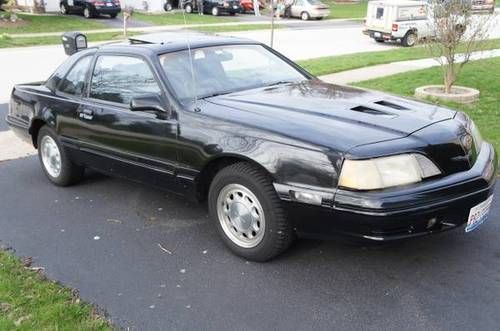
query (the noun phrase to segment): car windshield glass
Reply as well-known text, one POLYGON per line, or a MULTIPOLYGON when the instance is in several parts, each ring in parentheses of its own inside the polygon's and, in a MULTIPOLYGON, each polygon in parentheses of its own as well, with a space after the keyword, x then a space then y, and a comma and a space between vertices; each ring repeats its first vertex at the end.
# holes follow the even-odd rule
POLYGON ((308 2, 312 5, 322 5, 321 1, 317 0, 308 0, 308 2))
POLYGON ((228 45, 195 49, 191 50, 192 58, 192 64, 188 50, 165 54, 160 56, 160 62, 165 72, 166 76, 176 95, 181 102, 193 99, 195 95, 200 98, 278 84, 307 80, 305 76, 292 66, 260 45, 228 45))

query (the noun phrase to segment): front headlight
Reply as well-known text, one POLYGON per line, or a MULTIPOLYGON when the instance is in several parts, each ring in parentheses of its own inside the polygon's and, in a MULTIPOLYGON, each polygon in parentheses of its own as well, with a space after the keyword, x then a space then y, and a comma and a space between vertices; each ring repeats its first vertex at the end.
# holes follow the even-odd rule
POLYGON ((346 159, 343 164, 339 181, 339 186, 359 190, 373 190, 414 183, 420 182, 424 178, 431 177, 442 173, 433 162, 426 157, 420 154, 402 154, 393 156, 383 157, 365 160, 354 160, 346 159))
POLYGON ((479 153, 481 149, 481 147, 483 140, 479 130, 473 121, 471 119, 470 124, 470 131, 473 138, 474 144, 475 144, 476 152, 479 153))

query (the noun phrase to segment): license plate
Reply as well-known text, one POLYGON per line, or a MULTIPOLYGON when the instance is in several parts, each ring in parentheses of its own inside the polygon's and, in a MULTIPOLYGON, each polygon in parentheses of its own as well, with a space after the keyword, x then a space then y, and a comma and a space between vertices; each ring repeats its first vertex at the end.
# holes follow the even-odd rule
POLYGON ((488 198, 488 199, 473 207, 470 211, 466 228, 465 227, 465 232, 470 232, 474 230, 486 220, 493 200, 493 195, 488 198))
POLYGON ((375 38, 377 38, 381 37, 381 33, 379 32, 374 32, 374 34, 373 34, 375 38))

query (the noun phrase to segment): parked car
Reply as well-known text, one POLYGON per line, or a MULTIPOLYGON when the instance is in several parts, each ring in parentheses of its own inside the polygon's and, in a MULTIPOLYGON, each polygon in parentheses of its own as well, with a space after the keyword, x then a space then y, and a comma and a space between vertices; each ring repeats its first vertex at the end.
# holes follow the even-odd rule
POLYGON ((303 20, 316 19, 322 19, 329 16, 330 14, 329 6, 325 5, 321 1, 317 0, 295 0, 291 6, 290 11, 292 17, 298 17, 303 20))
MULTIPOLYGON (((54 185, 67 186, 81 181, 87 167, 104 173, 150 184, 207 202, 210 215, 224 243, 235 253, 247 259, 265 261, 286 250, 296 235, 324 238, 340 235, 374 241, 400 240, 455 229, 471 231, 485 221, 491 204, 498 160, 493 146, 482 139, 474 122, 464 113, 444 107, 357 88, 324 83, 273 49, 252 40, 189 33, 189 37, 176 33, 135 37, 132 45, 105 45, 79 51, 67 59, 46 82, 16 85, 12 91, 7 121, 14 132, 37 148, 42 170, 54 185)), ((64 48, 68 50, 86 45, 81 35, 73 34, 75 46, 64 48)))
POLYGON ((472 0, 472 9, 474 12, 483 13, 494 13, 495 9, 495 0, 472 0))
POLYGON ((419 38, 424 38, 431 37, 432 33, 430 28, 428 14, 428 5, 426 1, 417 1, 384 0, 380 1, 368 1, 367 14, 365 21, 365 27, 363 32, 378 42, 391 41, 400 41, 403 46, 410 47, 415 45, 419 38))
POLYGON ((62 14, 67 15, 65 14, 77 13, 82 14, 86 18, 92 18, 101 15, 101 14, 108 15, 112 18, 115 18, 121 11, 121 6, 119 0, 65 0, 60 2, 60 10, 62 14))
MULTIPOLYGON (((242 12, 253 12, 254 10, 253 0, 240 0, 240 5, 242 9, 242 12)), ((266 6, 262 3, 264 2, 259 1, 259 8, 262 9, 266 6)))
MULTIPOLYGON (((240 4, 239 0, 203 0, 203 12, 215 16, 225 13, 230 15, 234 15, 238 13, 242 12, 242 8, 240 4)), ((191 13, 199 10, 197 7, 197 2, 195 1, 188 0, 184 2, 183 7, 187 13, 191 13)))

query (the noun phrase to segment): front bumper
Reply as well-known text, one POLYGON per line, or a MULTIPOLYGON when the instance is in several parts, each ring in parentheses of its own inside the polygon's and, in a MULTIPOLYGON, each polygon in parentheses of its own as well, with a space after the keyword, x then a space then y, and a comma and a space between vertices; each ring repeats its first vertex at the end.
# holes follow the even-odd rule
POLYGON ((381 241, 394 240, 425 235, 457 228, 466 223, 471 208, 484 201, 493 194, 495 183, 498 159, 492 145, 484 143, 473 167, 467 171, 405 187, 368 192, 357 192, 339 189, 332 195, 330 201, 324 199, 329 196, 323 192, 317 192, 324 195, 322 206, 315 206, 294 201, 289 194, 287 199, 285 186, 279 186, 278 194, 284 200, 290 217, 293 221, 298 233, 303 236, 325 239, 340 234, 371 240, 381 241))

